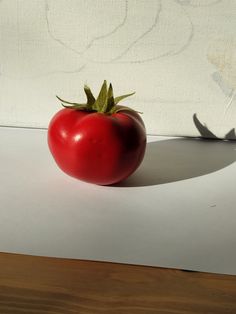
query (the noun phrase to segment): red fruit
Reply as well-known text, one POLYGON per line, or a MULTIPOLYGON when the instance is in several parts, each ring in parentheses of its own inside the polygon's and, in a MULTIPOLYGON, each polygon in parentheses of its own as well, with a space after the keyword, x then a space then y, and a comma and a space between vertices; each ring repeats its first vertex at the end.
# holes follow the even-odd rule
POLYGON ((116 105, 120 100, 133 94, 113 98, 113 92, 111 83, 108 90, 105 80, 96 101, 89 88, 85 86, 85 92, 87 96, 87 104, 70 103, 59 98, 64 103, 70 104, 56 114, 50 122, 48 130, 48 144, 51 152, 57 164, 63 171, 69 175, 84 181, 101 185, 108 185, 116 183, 130 176, 138 167, 142 161, 144 156, 146 145, 146 133, 144 124, 139 114, 130 108, 116 105))

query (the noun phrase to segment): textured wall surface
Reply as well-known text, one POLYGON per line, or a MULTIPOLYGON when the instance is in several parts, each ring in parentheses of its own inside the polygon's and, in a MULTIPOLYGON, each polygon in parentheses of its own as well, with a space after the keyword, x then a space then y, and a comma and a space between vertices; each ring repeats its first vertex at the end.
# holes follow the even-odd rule
POLYGON ((236 98, 235 94, 236 82, 236 0, 76 0, 0 0, 0 125, 47 127, 50 117, 61 107, 54 95, 73 101, 84 101, 83 84, 87 83, 97 93, 103 80, 112 81, 116 95, 136 90, 136 94, 124 103, 142 112, 149 134, 178 135, 197 136, 201 133, 207 136, 235 138, 234 127, 236 127, 236 98))

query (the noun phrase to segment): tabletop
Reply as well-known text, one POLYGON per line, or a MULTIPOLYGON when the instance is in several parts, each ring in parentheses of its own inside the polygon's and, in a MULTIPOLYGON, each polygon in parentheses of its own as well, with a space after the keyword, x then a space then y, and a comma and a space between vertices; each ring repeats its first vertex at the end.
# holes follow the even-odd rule
POLYGON ((0 253, 0 314, 7 314, 57 314, 61 313, 66 314, 74 313, 87 314, 102 314, 106 313, 113 314, 177 314, 198 314, 236 314, 236 276, 222 275, 163 268, 120 264, 115 263, 99 262, 32 256, 13 254, 0 253))
POLYGON ((0 313, 7 314, 30 313, 34 314, 79 313, 86 314, 107 313, 112 314, 191 313, 236 314, 236 275, 235 229, 236 223, 236 215, 235 208, 236 196, 234 189, 236 182, 236 143, 230 142, 149 136, 145 159, 138 171, 126 181, 114 186, 104 187, 84 183, 67 176, 58 169, 48 151, 47 144, 46 130, 1 127, 0 132, 0 173, 1 177, 0 194, 0 251, 6 253, 0 253, 0 313))

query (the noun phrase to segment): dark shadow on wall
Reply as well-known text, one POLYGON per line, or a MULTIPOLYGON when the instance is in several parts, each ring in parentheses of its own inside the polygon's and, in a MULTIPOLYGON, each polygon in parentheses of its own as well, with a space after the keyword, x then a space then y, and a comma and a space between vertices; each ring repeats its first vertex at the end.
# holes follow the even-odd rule
MULTIPOLYGON (((196 127, 200 134, 203 138, 218 139, 219 139, 216 135, 209 130, 206 124, 202 124, 198 118, 196 112, 193 116, 193 121, 196 127)), ((225 135, 224 139, 227 140, 236 140, 236 138, 235 129, 233 128, 225 135)))
POLYGON ((144 160, 139 169, 131 176, 126 180, 114 186, 127 187, 150 186, 174 182, 201 176, 217 171, 233 163, 236 159, 236 142, 228 142, 220 140, 209 140, 197 139, 180 138, 174 139, 164 140, 148 143, 144 160))

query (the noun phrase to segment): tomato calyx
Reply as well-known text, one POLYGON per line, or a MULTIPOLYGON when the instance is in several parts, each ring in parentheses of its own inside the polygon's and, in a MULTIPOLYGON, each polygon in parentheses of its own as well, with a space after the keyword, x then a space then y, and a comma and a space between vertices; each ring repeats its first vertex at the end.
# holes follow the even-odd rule
POLYGON ((97 112, 107 114, 111 114, 116 113, 120 111, 136 111, 126 106, 117 106, 118 103, 122 100, 126 98, 135 94, 135 92, 128 94, 123 95, 116 97, 114 97, 112 84, 110 82, 109 88, 107 88, 107 83, 105 79, 98 95, 97 100, 93 95, 93 94, 90 89, 87 85, 84 85, 84 91, 86 95, 87 101, 87 103, 79 103, 71 102, 64 100, 57 96, 56 96, 59 101, 61 101, 63 107, 71 109, 86 111, 91 112, 97 112))

